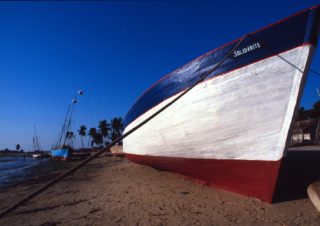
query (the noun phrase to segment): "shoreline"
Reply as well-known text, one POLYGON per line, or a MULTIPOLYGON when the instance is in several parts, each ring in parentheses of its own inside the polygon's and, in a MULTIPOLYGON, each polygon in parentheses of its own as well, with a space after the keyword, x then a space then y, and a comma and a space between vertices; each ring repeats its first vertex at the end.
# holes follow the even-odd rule
POLYGON ((51 179, 58 175, 59 173, 64 171, 76 164, 72 162, 64 163, 57 161, 53 161, 47 158, 39 159, 29 158, 24 159, 19 160, 21 164, 17 166, 14 164, 19 163, 15 159, 8 161, 13 163, 8 170, 11 171, 15 169, 12 167, 19 167, 13 172, 8 172, 8 175, 0 179, 0 190, 6 189, 10 189, 10 188, 22 185, 30 185, 40 183, 47 181, 51 178, 51 179), (22 164, 27 163, 26 166, 22 164), (23 162, 27 160, 29 162, 23 162))
MULTIPOLYGON (((0 225, 143 225, 271 225, 320 225, 320 216, 308 198, 271 204, 264 203, 256 199, 239 195, 192 182, 192 181, 176 174, 157 170, 152 168, 131 163, 125 157, 107 157, 103 156, 94 160, 74 174, 66 178, 26 204, 0 220, 0 225)), ((31 181, 0 191, 0 209, 2 210, 36 189, 47 181, 40 179, 37 181, 31 181)))

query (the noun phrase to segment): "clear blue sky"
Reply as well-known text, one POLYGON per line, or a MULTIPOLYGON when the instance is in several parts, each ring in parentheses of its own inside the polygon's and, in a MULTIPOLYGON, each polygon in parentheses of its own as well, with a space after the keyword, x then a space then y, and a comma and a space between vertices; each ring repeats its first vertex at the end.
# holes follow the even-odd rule
MULTIPOLYGON (((62 124, 67 107, 77 90, 82 89, 85 93, 79 100, 75 113, 73 128, 78 129, 80 124, 85 124, 88 128, 97 126, 99 120, 120 116, 124 117, 126 112, 143 91, 160 78, 180 66, 212 49, 308 7, 317 4, 319 1, 289 0, 267 1, 186 1, 140 1, 54 2, 0 2, 0 149, 14 149, 17 142, 26 150, 32 149, 33 124, 37 126, 41 146, 46 149, 50 148, 56 137, 62 124)), ((310 74, 301 104, 307 108, 318 99, 315 89, 320 87, 320 77, 310 74)), ((320 54, 318 50, 311 68, 320 71, 320 54)))

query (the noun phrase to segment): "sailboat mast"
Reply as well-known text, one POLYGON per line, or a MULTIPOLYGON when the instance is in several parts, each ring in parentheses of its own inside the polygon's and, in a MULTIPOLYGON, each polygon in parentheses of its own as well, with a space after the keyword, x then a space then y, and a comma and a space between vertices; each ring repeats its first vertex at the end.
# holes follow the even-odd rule
MULTIPOLYGON (((67 136, 65 136, 66 132, 65 132, 67 127, 69 115, 70 113, 71 104, 69 104, 68 107, 64 122, 63 126, 60 132, 59 138, 57 139, 59 139, 56 145, 56 147, 57 147, 61 146, 62 140, 62 139, 67 136)), ((65 143, 65 139, 63 143, 64 145, 65 143)))
POLYGON ((40 151, 39 139, 38 138, 36 128, 34 124, 34 129, 35 137, 33 137, 33 141, 35 146, 35 149, 38 151, 40 151))
POLYGON ((67 145, 67 140, 72 138, 71 136, 70 138, 71 126, 72 118, 74 110, 74 107, 77 102, 77 98, 83 94, 83 91, 81 90, 80 89, 72 101, 71 104, 68 105, 68 108, 64 123, 59 137, 59 141, 57 146, 60 146, 63 138, 63 145, 67 145))
POLYGON ((63 143, 65 146, 69 135, 69 134, 71 126, 72 118, 74 108, 74 104, 77 102, 72 101, 70 114, 68 120, 66 122, 66 132, 64 137, 64 141, 63 143))
POLYGON ((33 138, 33 142, 35 152, 37 149, 35 139, 34 135, 33 138))

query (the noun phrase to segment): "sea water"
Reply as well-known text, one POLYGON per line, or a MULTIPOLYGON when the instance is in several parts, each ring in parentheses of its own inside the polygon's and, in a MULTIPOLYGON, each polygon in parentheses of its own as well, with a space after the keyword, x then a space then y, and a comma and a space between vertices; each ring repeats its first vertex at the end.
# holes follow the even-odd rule
POLYGON ((18 156, 4 156, 0 157, 0 187, 4 187, 12 185, 25 180, 29 179, 37 174, 37 172, 33 172, 32 168, 37 165, 45 165, 48 160, 49 159, 37 159, 28 157, 18 156))

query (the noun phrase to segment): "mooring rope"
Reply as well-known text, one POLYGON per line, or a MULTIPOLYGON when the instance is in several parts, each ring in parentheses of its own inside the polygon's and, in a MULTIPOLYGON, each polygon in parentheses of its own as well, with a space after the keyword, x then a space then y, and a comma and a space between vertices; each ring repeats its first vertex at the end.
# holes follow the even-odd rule
MULTIPOLYGON (((302 73, 303 73, 303 69, 300 68, 293 63, 292 63, 288 60, 283 57, 278 53, 276 53, 276 52, 270 45, 266 45, 266 46, 270 51, 270 52, 274 54, 282 60, 284 61, 291 66, 298 70, 302 73)), ((314 69, 309 68, 309 72, 314 73, 312 74, 320 76, 320 72, 319 72, 314 69)), ((247 36, 255 41, 260 42, 262 41, 260 40, 252 35, 253 34, 247 34, 247 36)))
POLYGON ((216 64, 211 70, 209 70, 202 75, 201 75, 199 80, 197 81, 191 86, 184 91, 174 99, 142 122, 109 144, 104 148, 94 154, 87 159, 84 160, 66 172, 61 174, 30 194, 25 197, 14 204, 10 207, 0 212, 0 218, 1 218, 8 214, 17 208, 38 195, 52 186, 64 178, 73 173, 81 167, 85 165, 103 153, 138 129, 155 117, 174 103, 186 94, 197 85, 203 81, 213 72, 223 64, 226 60, 239 46, 246 38, 249 35, 247 34, 242 37, 232 49, 225 55, 223 59, 216 64))

